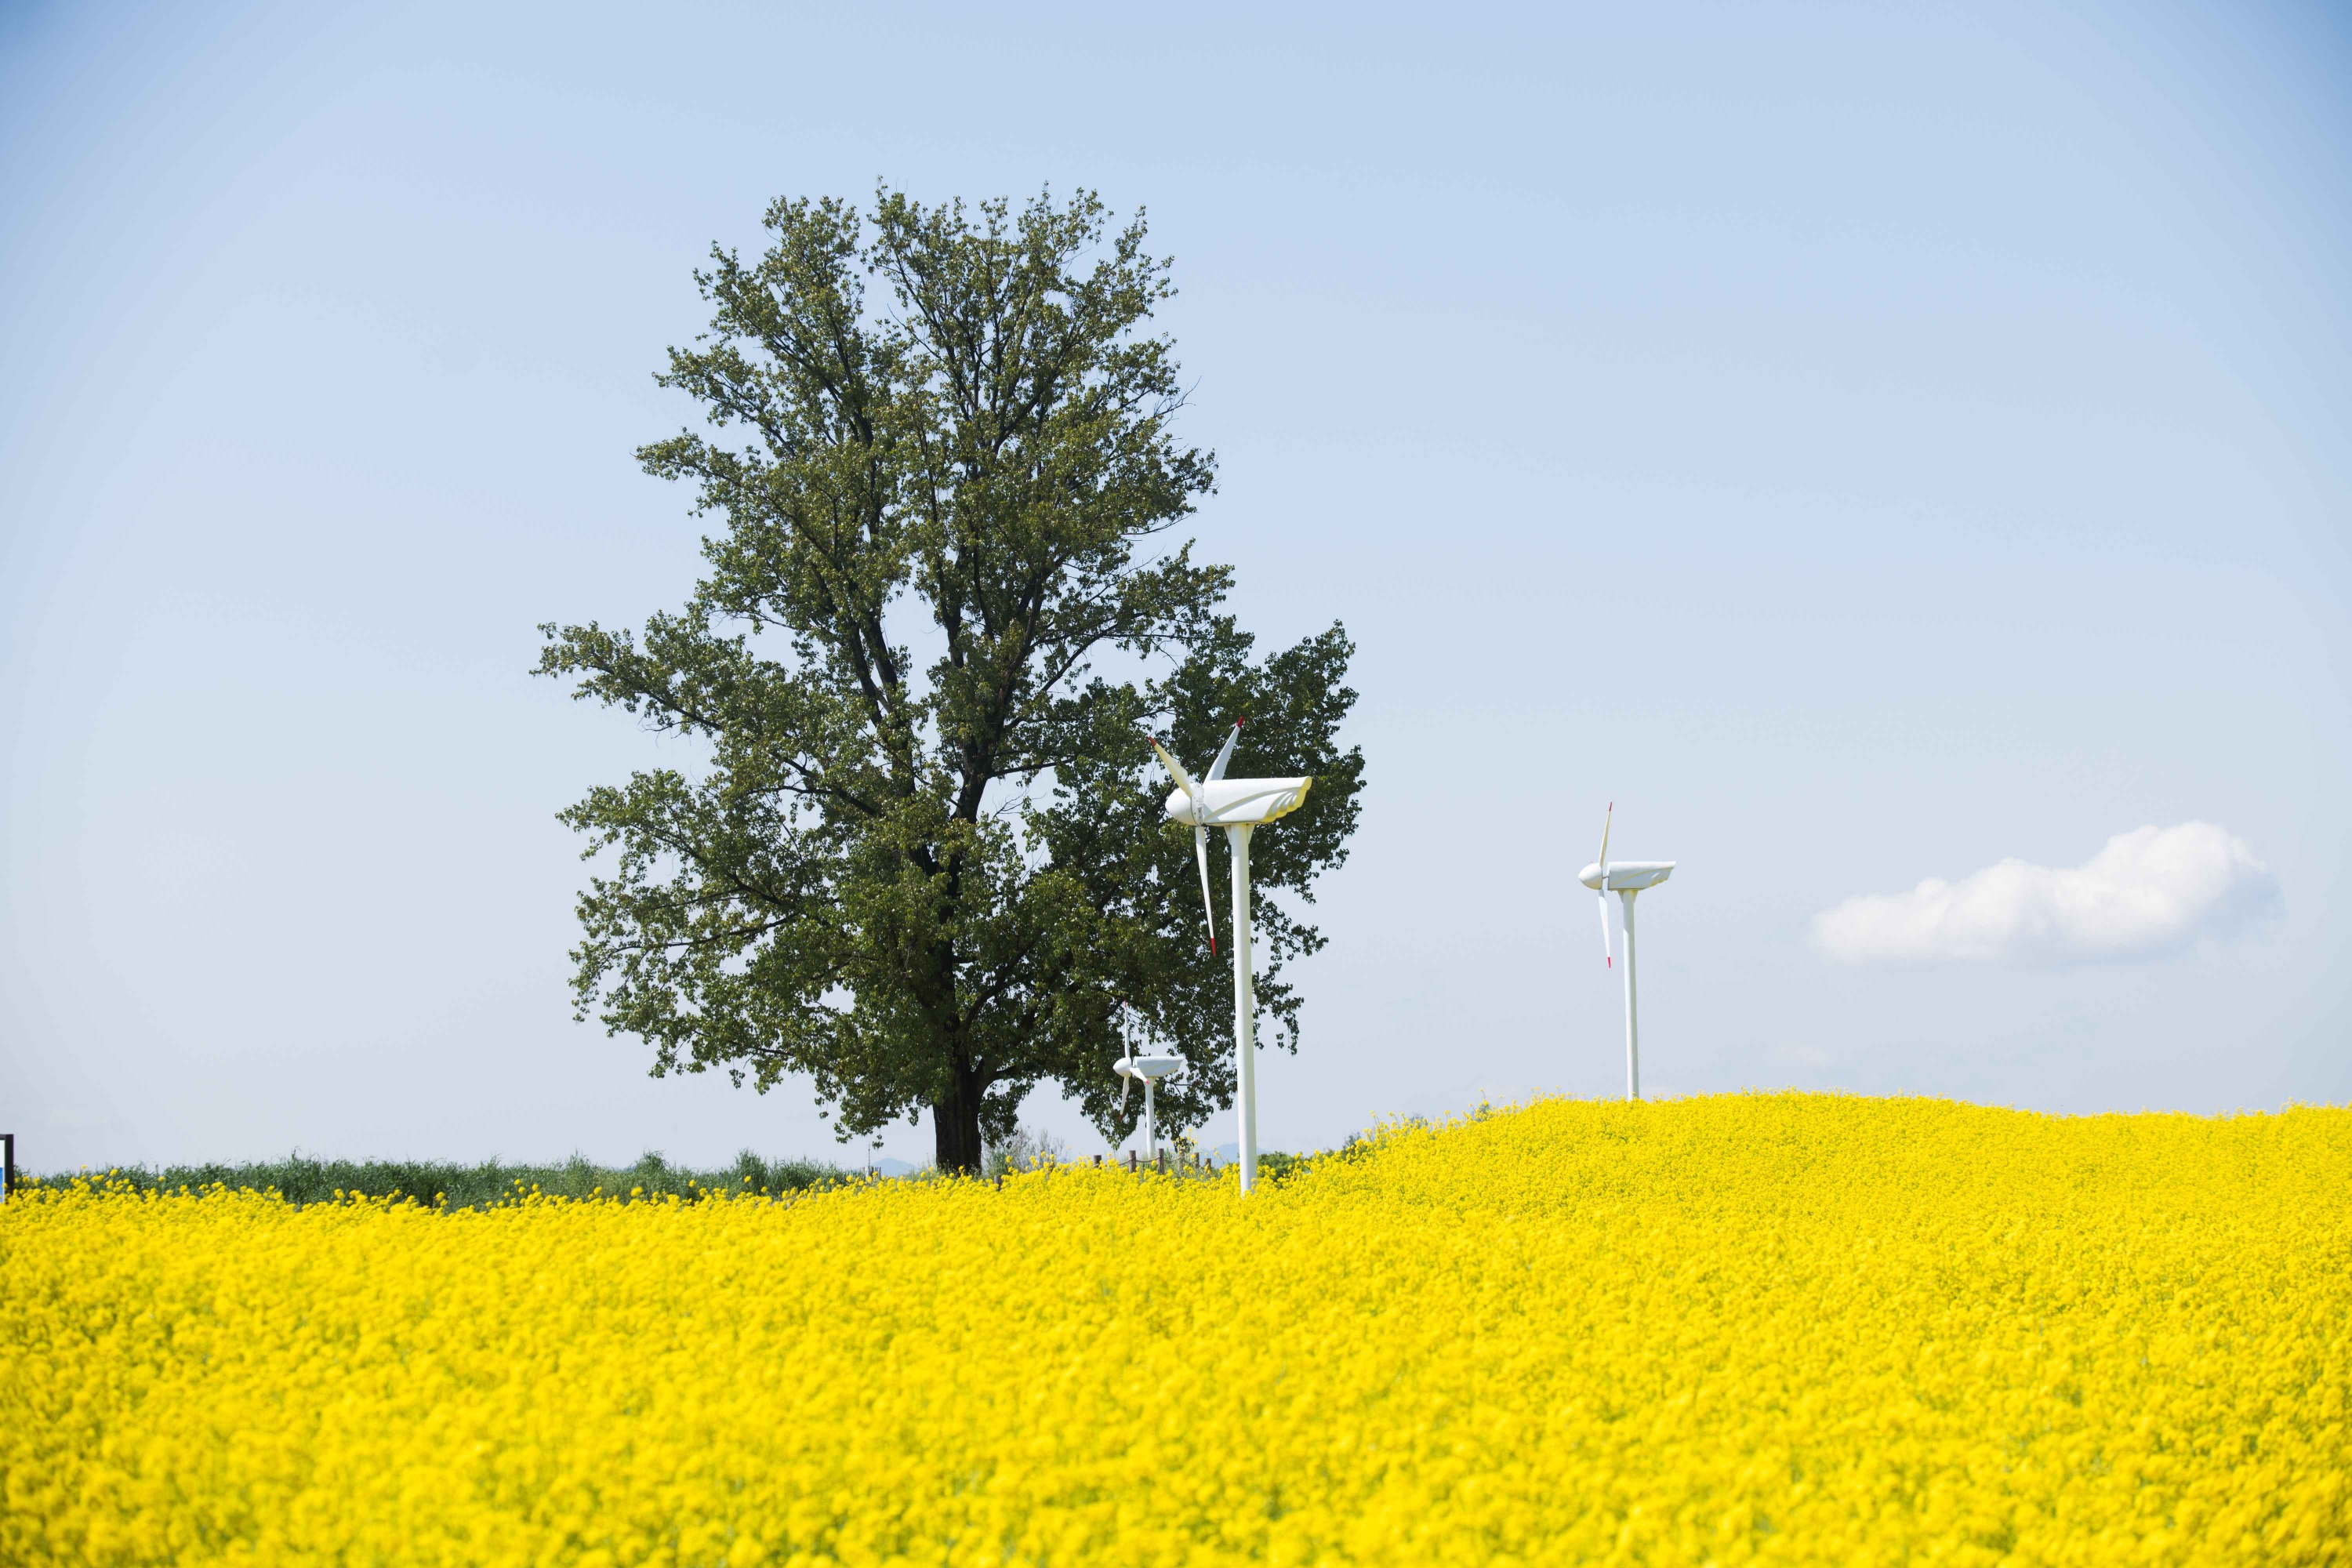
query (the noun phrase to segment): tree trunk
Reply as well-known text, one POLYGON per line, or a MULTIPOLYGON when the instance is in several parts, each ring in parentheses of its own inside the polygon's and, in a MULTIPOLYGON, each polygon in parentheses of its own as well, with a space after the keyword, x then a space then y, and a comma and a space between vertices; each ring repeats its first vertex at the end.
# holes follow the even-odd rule
POLYGON ((982 1140, 980 1125, 981 1090, 977 1074, 960 1067, 950 1067, 949 1094, 934 1105, 936 1166, 943 1173, 980 1173, 982 1163, 982 1140))

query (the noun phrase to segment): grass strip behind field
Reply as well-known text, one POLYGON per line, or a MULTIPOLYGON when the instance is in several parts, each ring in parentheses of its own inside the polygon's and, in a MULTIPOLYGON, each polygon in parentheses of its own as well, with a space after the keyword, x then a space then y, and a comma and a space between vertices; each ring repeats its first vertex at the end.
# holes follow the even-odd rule
MULTIPOLYGON (((806 1159, 768 1160, 747 1149, 730 1165, 699 1171, 649 1152, 630 1166, 604 1166, 577 1154, 560 1163, 515 1163, 494 1159, 473 1164, 452 1162, 319 1159, 296 1153, 279 1161, 118 1167, 106 1173, 139 1191, 196 1191, 215 1185, 278 1194, 296 1205, 334 1201, 346 1194, 384 1198, 394 1194, 450 1208, 481 1207, 513 1199, 521 1191, 585 1199, 594 1194, 693 1199, 715 1190, 772 1194, 825 1189, 863 1179, 864 1173, 806 1159)), ((24 1189, 71 1187, 76 1174, 29 1175, 18 1173, 24 1189)))
MULTIPOLYGON (((865 1181, 865 1173, 808 1159, 766 1159, 747 1149, 730 1165, 698 1170, 649 1152, 630 1166, 602 1166, 577 1153, 561 1163, 461 1163, 390 1160, 327 1160, 295 1154, 279 1161, 121 1167, 44 1175, 18 1172, 19 1189, 66 1191, 82 1177, 106 1177, 139 1192, 197 1192, 215 1186, 276 1194, 297 1205, 337 1201, 347 1196, 400 1197, 450 1209, 486 1207, 531 1192, 572 1198, 637 1194, 651 1200, 677 1196, 688 1203, 719 1192, 767 1195, 824 1190, 865 1181)), ((1277 1181, 1306 1163, 1302 1156, 1267 1150, 1260 1154, 1260 1176, 1277 1181)), ((1006 1174, 1021 1168, 999 1157, 991 1161, 990 1175, 1006 1174)), ((932 1179, 937 1173, 925 1167, 902 1179, 932 1179)))

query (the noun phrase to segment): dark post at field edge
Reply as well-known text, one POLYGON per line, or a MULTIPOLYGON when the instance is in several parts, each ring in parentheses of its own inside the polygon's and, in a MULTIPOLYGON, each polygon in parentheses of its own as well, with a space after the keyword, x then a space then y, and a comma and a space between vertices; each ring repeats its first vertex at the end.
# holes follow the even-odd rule
POLYGON ((0 1202, 5 1202, 13 1194, 16 1184, 15 1147, 16 1136, 13 1132, 0 1133, 0 1202))

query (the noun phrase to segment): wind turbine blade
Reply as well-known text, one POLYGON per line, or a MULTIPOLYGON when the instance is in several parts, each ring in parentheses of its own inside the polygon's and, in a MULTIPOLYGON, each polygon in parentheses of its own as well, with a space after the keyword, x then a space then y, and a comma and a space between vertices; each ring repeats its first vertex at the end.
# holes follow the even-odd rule
POLYGON ((1242 721, 1238 719, 1206 774, 1206 782, 1216 782, 1223 778, 1232 757, 1242 728, 1242 721))
POLYGON ((1217 952, 1216 937, 1213 914, 1213 903, 1208 869, 1207 828, 1196 824, 1195 834, 1196 863, 1198 867, 1204 903, 1204 917, 1206 921, 1213 955, 1217 952))
POLYGON ((1604 830, 1598 858, 1600 877, 1598 891, 1601 924, 1603 937, 1605 967, 1613 969, 1613 954, 1612 951, 1607 900, 1608 892, 1608 872, 1607 849, 1613 816, 1613 801, 1611 801, 1604 815, 1604 830))
POLYGON ((1198 791, 1194 782, 1157 737, 1150 738, 1152 748, 1174 781, 1189 798, 1197 803, 1198 791))

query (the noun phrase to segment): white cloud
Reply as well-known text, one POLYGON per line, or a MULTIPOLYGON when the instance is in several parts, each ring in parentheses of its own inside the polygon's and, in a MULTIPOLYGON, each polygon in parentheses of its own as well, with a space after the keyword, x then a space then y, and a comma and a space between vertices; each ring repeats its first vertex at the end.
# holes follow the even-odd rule
POLYGON ((1906 893, 1854 897, 1815 917, 1810 935, 1816 949, 1840 962, 1998 959, 2055 962, 2140 957, 2178 948, 2200 934, 2223 934, 2270 910, 2279 898, 2275 879, 2242 840, 2212 824, 2191 822, 2163 829, 2151 826, 2116 836, 2084 866, 2053 869, 2011 858, 1951 883, 1931 878, 1906 893))

